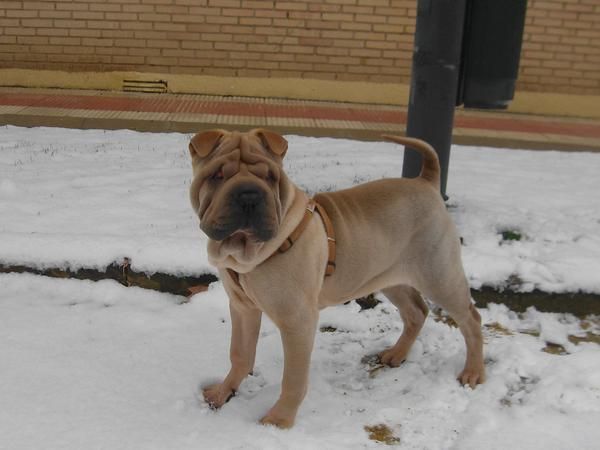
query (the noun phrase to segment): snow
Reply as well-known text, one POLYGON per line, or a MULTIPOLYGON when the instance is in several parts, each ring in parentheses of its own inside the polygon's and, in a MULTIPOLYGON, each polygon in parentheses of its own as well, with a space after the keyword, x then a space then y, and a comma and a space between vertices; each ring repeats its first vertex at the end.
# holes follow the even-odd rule
MULTIPOLYGON (((57 128, 22 128, 0 127, 0 261, 4 263, 64 267, 104 267, 125 257, 132 259, 134 269, 152 273, 159 270, 175 274, 215 273, 206 261, 206 238, 199 230, 188 200, 191 171, 187 146, 190 136, 176 133, 142 133, 130 131, 68 130, 57 128)), ((520 280, 519 290, 528 291, 536 288, 549 292, 600 292, 600 201, 597 171, 600 166, 600 154, 525 151, 453 146, 448 188, 451 210, 464 241, 463 256, 468 278, 473 287, 505 285, 508 279, 520 280), (519 241, 502 241, 501 231, 519 232, 524 237, 519 241)), ((291 179, 308 192, 337 189, 374 179, 401 175, 402 147, 391 143, 288 136, 290 150, 284 162, 291 179)))
MULTIPOLYGON (((583 321, 568 315, 529 311, 519 315, 498 304, 480 310, 484 322, 487 382, 473 390, 459 386, 455 379, 464 362, 465 348, 461 332, 430 315, 407 360, 400 368, 374 370, 361 359, 393 343, 402 329, 394 307, 386 301, 374 309, 360 312, 355 303, 323 310, 319 325, 335 327, 335 332, 318 332, 312 363, 309 391, 293 430, 282 431, 256 424, 278 396, 283 357, 278 332, 268 319, 263 320, 255 373, 243 383, 237 396, 219 412, 210 411, 198 396, 199 387, 223 376, 227 371, 230 328, 226 295, 220 282, 183 304, 180 297, 120 285, 112 281, 93 282, 44 278, 25 274, 0 274, 0 449, 245 449, 378 448, 382 445, 370 440, 363 426, 385 424, 400 440, 400 449, 597 448, 600 431, 600 346, 590 342, 575 343, 568 337, 600 332, 598 317, 583 321), (558 355, 542 351, 549 343, 562 346, 558 355)), ((69 267, 102 267, 126 256, 132 258, 134 269, 184 274, 215 272, 206 263, 205 242, 186 198, 191 174, 187 150, 189 135, 47 128, 0 127, 0 263, 69 267)), ((448 188, 452 214, 464 239, 463 256, 470 284, 502 286, 510 279, 521 279, 521 289, 600 292, 600 204, 596 172, 600 162, 600 154, 521 151, 454 146, 448 188), (524 237, 519 241, 502 241, 502 231, 516 231, 524 237)), ((369 180, 401 174, 402 149, 394 144, 289 136, 290 148, 285 164, 291 178, 309 192, 341 188, 369 180)))
POLYGON ((419 449, 598 448, 600 411, 600 346, 591 343, 565 344, 569 354, 559 356, 542 352, 546 332, 556 340, 582 332, 581 323, 570 316, 529 311, 520 316, 497 304, 481 310, 485 324, 502 324, 503 330, 485 326, 488 381, 474 390, 462 387, 454 380, 464 361, 464 342, 458 330, 429 318, 406 363, 396 369, 381 369, 372 375, 361 359, 395 341, 402 325, 392 305, 386 302, 374 309, 359 312, 356 303, 323 310, 320 326, 335 326, 338 331, 318 333, 312 360, 309 392, 292 431, 281 431, 256 424, 278 396, 282 366, 281 346, 276 328, 266 317, 260 335, 255 374, 243 383, 237 396, 218 412, 211 411, 197 396, 199 387, 224 375, 228 368, 229 322, 226 294, 219 282, 182 305, 175 296, 134 288, 125 288, 112 281, 93 282, 51 279, 30 275, 0 274, 0 353, 2 357, 0 388, 0 449, 196 449, 200 448, 247 449, 376 448, 381 445, 369 440, 364 425, 386 424, 400 440, 400 448, 419 449), (527 333, 541 332, 539 338, 527 333))

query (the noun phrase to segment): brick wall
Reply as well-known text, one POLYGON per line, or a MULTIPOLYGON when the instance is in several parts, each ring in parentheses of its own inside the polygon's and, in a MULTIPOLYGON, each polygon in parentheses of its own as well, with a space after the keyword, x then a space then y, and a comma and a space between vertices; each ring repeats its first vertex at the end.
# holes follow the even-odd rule
MULTIPOLYGON (((285 1, 250 0, 133 0, 13 1, 0 1, 0 67, 78 71, 128 71, 250 77, 289 77, 334 80, 409 83, 416 0, 307 0, 285 1)), ((530 0, 524 41, 519 90, 590 94, 600 94, 600 0, 530 0)))
POLYGON ((529 0, 521 62, 518 87, 522 90, 556 92, 600 95, 600 0, 529 0))

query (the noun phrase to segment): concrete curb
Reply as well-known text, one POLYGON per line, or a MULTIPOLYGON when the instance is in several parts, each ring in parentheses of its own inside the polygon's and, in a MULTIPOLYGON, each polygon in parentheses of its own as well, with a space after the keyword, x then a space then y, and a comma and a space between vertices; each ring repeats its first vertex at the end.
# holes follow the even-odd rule
MULTIPOLYGON (((264 127, 283 133, 309 136, 349 138, 361 140, 381 140, 381 134, 405 134, 406 110, 402 107, 277 99, 158 94, 138 94, 111 92, 0 88, 0 124, 28 127, 43 126, 88 129, 129 129, 148 132, 174 132, 193 133, 208 128, 245 129, 264 127)), ((484 111, 466 111, 457 109, 453 140, 455 144, 511 148, 577 151, 600 151, 600 122, 592 120, 521 115, 484 111)))
MULTIPOLYGON (((248 130, 257 127, 255 125, 233 124, 229 121, 205 123, 193 122, 178 122, 136 119, 123 120, 119 119, 107 119, 66 116, 60 117, 56 116, 0 114, 0 125, 8 125, 24 127, 57 127, 79 129, 103 129, 110 130, 127 129, 143 132, 165 132, 194 133, 209 128, 220 128, 229 129, 234 128, 240 131, 248 130)), ((587 140, 566 142, 566 141, 519 137, 518 135, 487 135, 483 132, 478 135, 466 135, 455 129, 452 140, 453 144, 469 146, 481 146, 499 148, 508 148, 534 150, 581 151, 600 152, 600 141, 594 142, 587 140)), ((315 137, 326 137, 352 139, 366 141, 382 141, 381 135, 388 133, 405 135, 404 124, 377 130, 371 129, 358 129, 323 127, 311 127, 287 125, 267 126, 272 130, 285 135, 295 135, 315 137)))

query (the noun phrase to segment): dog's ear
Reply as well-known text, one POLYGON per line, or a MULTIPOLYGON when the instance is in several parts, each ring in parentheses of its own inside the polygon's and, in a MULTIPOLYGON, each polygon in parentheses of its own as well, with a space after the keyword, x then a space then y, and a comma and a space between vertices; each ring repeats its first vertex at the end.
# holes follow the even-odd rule
POLYGON ((252 131, 261 141, 264 147, 276 155, 282 158, 284 157, 286 153, 288 148, 288 144, 287 140, 280 135, 274 132, 262 129, 257 129, 252 131))
POLYGON ((190 141, 189 146, 189 150, 192 157, 197 156, 201 158, 205 158, 216 149, 226 132, 223 130, 209 130, 196 134, 190 141))

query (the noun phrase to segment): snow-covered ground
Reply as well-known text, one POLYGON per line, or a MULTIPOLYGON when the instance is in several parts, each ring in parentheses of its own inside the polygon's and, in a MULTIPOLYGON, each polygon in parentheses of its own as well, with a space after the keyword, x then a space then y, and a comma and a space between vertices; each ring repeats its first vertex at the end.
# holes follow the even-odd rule
MULTIPOLYGON (((600 332, 598 317, 583 322, 571 316, 530 311, 519 316, 496 304, 481 310, 485 326, 488 381, 474 390, 460 387, 455 379, 464 361, 464 341, 456 329, 430 316, 406 363, 398 369, 375 369, 360 360, 396 340, 402 326, 394 309, 388 302, 361 313, 355 303, 322 311, 321 323, 325 330, 317 335, 309 392, 293 430, 283 431, 259 426, 256 422, 277 397, 283 363, 277 328, 264 320, 255 374, 243 384, 237 397, 215 414, 197 396, 199 386, 224 375, 228 367, 229 323, 226 297, 219 282, 186 304, 172 296, 113 283, 49 279, 30 275, 0 274, 0 449, 301 449, 374 448, 382 445, 370 440, 364 426, 386 424, 404 449, 509 449, 596 449, 600 436, 600 346, 590 342, 577 343, 571 337, 600 332), (544 352, 548 342, 561 345, 559 354, 544 352)), ((191 274, 212 271, 206 264, 205 243, 187 201, 190 170, 187 151, 188 135, 139 133, 128 131, 85 131, 43 128, 0 127, 0 262, 40 266, 101 267, 128 255, 137 270, 191 274)), ((597 173, 600 166, 600 154, 541 152, 453 147, 448 191, 454 217, 464 241, 463 256, 471 285, 502 285, 510 276, 522 280, 521 289, 600 292, 600 201, 597 173), (501 231, 519 232, 521 241, 503 241, 501 231)), ((290 148, 285 165, 292 179, 309 192, 331 189, 401 173, 402 149, 392 144, 289 136, 290 148)))
POLYGON ((208 293, 196 295, 189 304, 178 304, 172 296, 106 282, 97 283, 12 274, 0 276, 0 450, 105 449, 175 450, 195 449, 362 449, 381 445, 369 440, 363 426, 386 424, 400 440, 401 449, 597 449, 600 433, 600 346, 591 343, 571 344, 566 335, 582 333, 580 323, 571 317, 531 311, 520 317, 500 305, 481 310, 485 322, 487 382, 473 390, 461 387, 455 380, 464 362, 464 342, 458 330, 429 318, 406 363, 399 368, 375 371, 372 377, 361 358, 389 346, 400 334, 400 320, 392 305, 384 302, 375 309, 359 312, 355 303, 322 311, 321 325, 336 328, 335 332, 318 333, 312 360, 310 389, 300 411, 295 428, 286 432, 260 426, 256 423, 277 398, 282 370, 282 355, 278 332, 272 323, 265 319, 259 343, 255 375, 243 383, 238 395, 218 412, 211 411, 197 396, 200 386, 224 375, 228 368, 229 322, 226 296, 221 285, 215 284, 208 293), (570 355, 556 355, 542 352, 547 339, 563 344, 570 355))
MULTIPOLYGON (((141 133, 130 131, 67 130, 58 128, 34 128, 0 127, 0 262, 40 266, 103 267, 126 256, 132 258, 134 269, 153 272, 159 270, 177 274, 196 274, 214 270, 206 264, 205 237, 200 232, 190 207, 187 194, 191 172, 187 146, 190 135, 141 133)), ((555 292, 575 291, 600 292, 600 184, 598 180, 600 154, 503 150, 455 146, 452 155, 448 187, 451 210, 464 241, 463 256, 468 277, 473 287, 503 285, 509 278, 522 280, 521 290, 539 289, 555 292), (519 232, 521 241, 503 241, 501 231, 519 232)), ((336 189, 383 177, 401 176, 402 147, 388 142, 370 142, 289 136, 290 149, 285 162, 290 178, 309 192, 336 189)))

